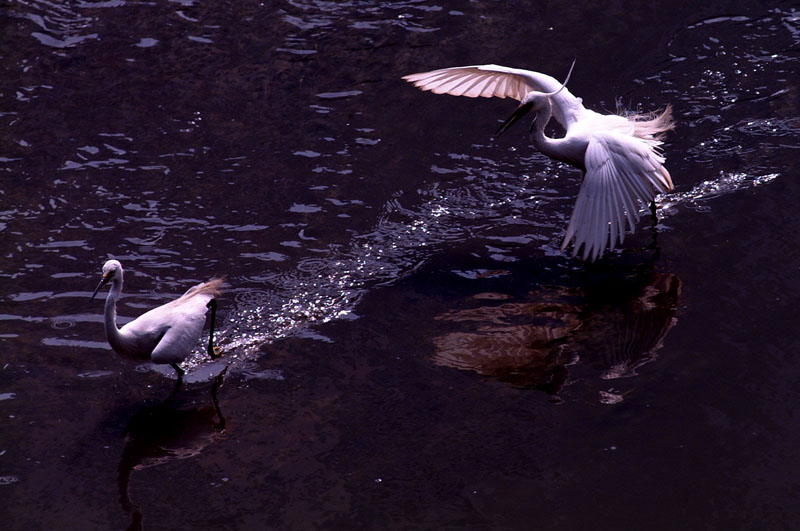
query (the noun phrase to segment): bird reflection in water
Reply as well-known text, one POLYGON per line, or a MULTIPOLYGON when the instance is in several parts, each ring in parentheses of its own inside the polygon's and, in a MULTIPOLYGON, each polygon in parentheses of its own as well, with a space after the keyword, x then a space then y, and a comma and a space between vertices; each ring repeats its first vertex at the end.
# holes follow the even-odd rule
MULTIPOLYGON (((579 288, 544 287, 530 294, 530 300, 523 302, 509 302, 510 296, 494 293, 478 294, 477 299, 501 301, 466 310, 450 311, 438 316, 436 320, 465 324, 470 328, 465 331, 448 332, 435 339, 436 352, 434 358, 436 364, 474 372, 513 385, 541 390, 556 396, 568 380, 570 365, 585 364, 599 370, 601 379, 613 379, 635 376, 638 368, 655 359, 665 337, 677 320, 674 315, 682 284, 676 275, 651 272, 622 279, 623 285, 605 280, 579 288)), ((609 391, 600 391, 600 402, 615 403, 622 400, 622 395, 609 391)))
POLYGON ((226 422, 219 405, 217 394, 227 370, 227 366, 214 380, 211 390, 212 405, 190 409, 177 409, 172 406, 174 392, 163 402, 155 406, 144 406, 135 412, 125 427, 126 444, 123 450, 118 469, 118 486, 121 504, 124 510, 132 516, 131 524, 127 527, 129 531, 143 529, 143 515, 141 510, 132 500, 130 494, 130 482, 133 471, 163 464, 173 460, 190 458, 198 455, 205 449, 223 436, 226 422))

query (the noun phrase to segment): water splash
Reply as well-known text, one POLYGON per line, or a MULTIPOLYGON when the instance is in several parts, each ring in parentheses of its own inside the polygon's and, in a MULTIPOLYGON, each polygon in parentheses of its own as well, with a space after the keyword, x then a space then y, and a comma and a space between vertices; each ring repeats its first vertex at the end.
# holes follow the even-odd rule
MULTIPOLYGON (((477 238, 495 241, 497 246, 487 250, 496 261, 517 260, 509 250, 534 243, 545 247, 552 246, 551 239, 560 235, 556 228, 564 221, 541 206, 570 198, 553 189, 547 176, 516 175, 508 165, 520 162, 515 156, 510 162, 498 162, 482 156, 480 145, 476 155, 442 155, 435 168, 457 177, 444 182, 436 182, 409 198, 398 195, 386 203, 372 232, 355 236, 346 244, 331 244, 317 256, 300 260, 294 270, 258 277, 263 289, 236 293, 236 307, 221 326, 217 343, 235 364, 243 364, 258 357, 262 346, 278 339, 299 334, 310 325, 346 318, 357 318, 354 309, 363 295, 370 289, 402 279, 412 274, 444 244, 477 238)), ((185 364, 188 370, 207 361, 207 357, 200 347, 185 364)))
MULTIPOLYGON (((330 245, 321 256, 301 260, 293 271, 260 277, 266 289, 237 293, 237 305, 223 325, 217 342, 235 364, 244 364, 259 357, 262 346, 283 338, 299 334, 309 326, 345 318, 358 318, 354 311, 359 301, 368 290, 409 276, 435 254, 437 248, 450 242, 462 242, 474 238, 505 244, 507 248, 487 247, 488 257, 499 262, 518 260, 512 249, 523 246, 538 245, 547 255, 555 251, 572 198, 552 188, 546 175, 517 176, 507 171, 503 164, 492 161, 475 162, 479 156, 450 155, 450 166, 440 164, 437 168, 461 175, 463 179, 448 183, 436 182, 427 189, 418 191, 421 203, 407 208, 399 196, 387 202, 374 231, 354 237, 347 245, 330 245), (553 214, 553 207, 563 201, 563 215, 553 214)), ((676 215, 681 204, 700 212, 709 208, 705 203, 713 198, 773 182, 780 174, 721 173, 717 179, 704 181, 688 191, 661 195, 657 198, 660 218, 676 215)), ((185 365, 189 369, 207 361, 204 351, 199 348, 185 365)))
POLYGON ((720 176, 716 179, 704 181, 696 185, 690 191, 664 194, 657 197, 656 200, 659 205, 659 217, 663 218, 676 214, 679 205, 683 205, 698 211, 708 211, 711 207, 704 203, 710 200, 724 195, 770 183, 779 177, 779 173, 773 173, 761 175, 753 175, 745 173, 728 173, 720 172, 720 176))

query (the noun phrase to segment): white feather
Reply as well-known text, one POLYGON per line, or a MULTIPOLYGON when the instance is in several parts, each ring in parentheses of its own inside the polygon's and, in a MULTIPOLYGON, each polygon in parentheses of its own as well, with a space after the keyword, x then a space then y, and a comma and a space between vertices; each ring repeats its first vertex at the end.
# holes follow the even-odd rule
POLYGON ((582 254, 583 259, 597 260, 607 248, 613 249, 625 239, 625 220, 633 233, 640 218, 640 210, 647 207, 658 193, 665 193, 674 187, 660 151, 660 136, 673 127, 669 107, 662 114, 644 115, 603 115, 589 110, 556 79, 546 74, 496 65, 476 65, 472 66, 448 68, 408 75, 403 78, 423 90, 459 96, 513 98, 521 102, 517 110, 501 129, 501 132, 526 112, 532 111, 537 114, 532 143, 545 155, 584 170, 584 178, 566 232, 562 248, 566 248, 573 239, 573 255, 582 254), (549 138, 544 135, 544 129, 551 116, 565 128, 564 138, 549 138))

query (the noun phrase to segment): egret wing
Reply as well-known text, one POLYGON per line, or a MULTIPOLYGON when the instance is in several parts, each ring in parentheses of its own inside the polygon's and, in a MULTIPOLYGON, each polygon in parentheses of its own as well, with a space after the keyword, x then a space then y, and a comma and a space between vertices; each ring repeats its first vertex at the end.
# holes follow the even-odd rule
POLYGON ((195 297, 182 305, 170 307, 172 313, 169 318, 170 325, 152 352, 152 361, 156 363, 178 363, 184 360, 192 350, 201 336, 207 311, 206 300, 202 297, 195 297))
POLYGON ((567 230, 562 249, 574 238, 573 255, 577 255, 583 247, 582 258, 595 260, 602 255, 607 246, 611 249, 624 241, 626 219, 632 234, 640 217, 640 210, 650 204, 658 193, 665 193, 673 188, 670 176, 663 164, 665 159, 656 151, 659 141, 645 140, 617 133, 601 133, 593 136, 588 143, 585 155, 585 176, 567 230))
POLYGON ((561 85, 556 79, 540 73, 494 65, 476 65, 471 66, 447 68, 421 73, 407 75, 402 78, 412 83, 420 89, 438 94, 447 94, 470 97, 495 97, 504 98, 509 97, 520 101, 530 91, 552 92, 559 89, 561 85))
MULTIPOLYGON (((533 71, 490 64, 447 68, 403 76, 404 79, 424 91, 430 91, 436 94, 447 94, 474 98, 479 97, 488 97, 511 98, 521 101, 529 91, 537 91, 546 93, 558 91, 562 87, 562 83, 548 75, 533 71)), ((565 127, 584 109, 581 100, 572 95, 566 88, 553 97, 554 109, 554 118, 565 127)))
POLYGON ((163 318, 166 306, 161 306, 146 312, 134 320, 127 323, 120 328, 120 349, 119 354, 124 357, 137 360, 148 360, 152 352, 157 346, 163 336, 169 328, 169 323, 163 318))

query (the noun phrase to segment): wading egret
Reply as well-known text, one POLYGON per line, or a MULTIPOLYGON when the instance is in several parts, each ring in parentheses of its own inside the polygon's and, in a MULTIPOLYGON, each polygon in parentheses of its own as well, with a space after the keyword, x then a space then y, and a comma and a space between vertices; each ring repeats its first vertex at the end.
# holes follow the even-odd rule
POLYGON ((648 115, 631 114, 626 116, 600 114, 584 107, 582 101, 565 89, 570 74, 563 84, 552 77, 538 72, 495 65, 478 65, 448 68, 409 75, 402 77, 424 91, 460 96, 512 98, 521 102, 516 110, 495 132, 499 135, 527 113, 534 112, 534 120, 531 126, 533 144, 542 154, 583 170, 583 180, 562 245, 563 251, 574 238, 573 256, 577 255, 583 246, 582 258, 594 261, 608 249, 624 241, 626 218, 632 234, 640 217, 640 210, 649 206, 654 209, 655 195, 674 189, 660 149, 662 135, 674 127, 669 105, 661 112, 648 115), (566 131, 562 138, 545 137, 544 129, 552 116, 566 131))
POLYGON ((123 286, 123 268, 118 260, 109 260, 102 266, 102 279, 92 295, 92 301, 104 285, 111 281, 111 287, 105 303, 104 320, 107 340, 115 352, 124 358, 141 361, 151 361, 158 364, 169 364, 178 372, 178 384, 180 384, 184 371, 177 365, 189 355, 201 335, 207 311, 211 308, 211 327, 207 353, 213 358, 217 358, 213 344, 214 323, 216 312, 216 296, 220 294, 223 280, 217 278, 194 286, 176 300, 150 310, 120 328, 116 325, 116 304, 123 286))

